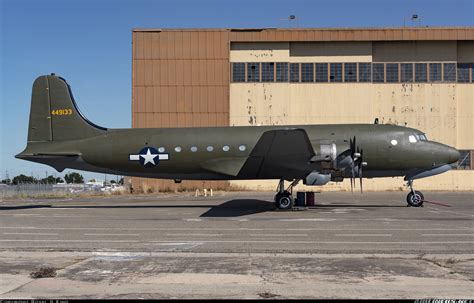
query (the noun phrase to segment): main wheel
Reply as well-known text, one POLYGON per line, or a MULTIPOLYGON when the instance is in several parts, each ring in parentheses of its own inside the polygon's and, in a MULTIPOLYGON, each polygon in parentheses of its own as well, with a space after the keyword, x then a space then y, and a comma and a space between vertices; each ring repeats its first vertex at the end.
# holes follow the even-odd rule
POLYGON ((275 200, 276 206, 278 209, 287 210, 292 208, 294 203, 293 198, 291 194, 287 192, 283 192, 285 193, 279 193, 275 196, 275 200))
POLYGON ((414 207, 420 207, 422 206, 424 201, 424 197, 422 193, 420 191, 416 191, 413 193, 414 192, 409 192, 409 194, 407 196, 407 202, 409 206, 414 207))

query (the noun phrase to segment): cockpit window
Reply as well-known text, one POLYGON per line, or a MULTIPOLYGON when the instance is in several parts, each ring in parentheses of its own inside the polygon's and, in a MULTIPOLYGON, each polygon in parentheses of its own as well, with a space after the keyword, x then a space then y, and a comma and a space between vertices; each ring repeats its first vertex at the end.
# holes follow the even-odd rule
POLYGON ((409 142, 412 143, 416 143, 417 141, 417 137, 416 139, 415 135, 410 135, 409 138, 409 142))
POLYGON ((427 141, 426 135, 424 134, 417 134, 415 135, 417 140, 420 141, 427 141))

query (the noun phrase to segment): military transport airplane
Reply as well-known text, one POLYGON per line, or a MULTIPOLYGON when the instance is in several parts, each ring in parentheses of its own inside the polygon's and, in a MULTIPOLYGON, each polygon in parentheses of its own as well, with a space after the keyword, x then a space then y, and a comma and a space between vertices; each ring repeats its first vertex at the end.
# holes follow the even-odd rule
POLYGON ((293 208, 292 189, 301 181, 307 185, 323 185, 331 181, 340 183, 345 178, 351 178, 351 188, 355 183, 355 178, 359 178, 362 191, 362 178, 371 178, 404 176, 410 189, 407 198, 408 205, 416 207, 422 206, 424 198, 422 193, 413 189, 413 180, 447 172, 460 156, 457 150, 446 145, 428 140, 424 133, 415 129, 392 125, 370 124, 315 125, 176 128, 148 129, 108 129, 93 124, 81 114, 72 95, 70 87, 63 78, 53 74, 38 77, 33 85, 27 147, 17 158, 49 165, 61 172, 67 168, 121 175, 180 180, 229 180, 280 179, 275 197, 276 206, 281 209, 293 208), (291 181, 287 189, 284 181, 291 181))

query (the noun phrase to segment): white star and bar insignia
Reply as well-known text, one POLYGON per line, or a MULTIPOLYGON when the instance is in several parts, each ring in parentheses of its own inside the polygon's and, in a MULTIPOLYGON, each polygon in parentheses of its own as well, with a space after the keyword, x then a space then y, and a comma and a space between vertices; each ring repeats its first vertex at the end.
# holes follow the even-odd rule
POLYGON ((159 161, 164 160, 169 160, 169 154, 167 153, 159 153, 158 150, 152 147, 145 147, 137 154, 130 154, 129 157, 129 161, 138 161, 145 167, 153 167, 157 165, 158 165, 159 161))

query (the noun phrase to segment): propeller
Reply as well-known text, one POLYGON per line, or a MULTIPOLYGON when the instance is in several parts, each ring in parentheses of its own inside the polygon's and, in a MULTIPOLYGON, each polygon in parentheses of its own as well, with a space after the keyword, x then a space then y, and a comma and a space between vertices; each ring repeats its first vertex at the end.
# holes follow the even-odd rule
POLYGON ((362 176, 363 178, 362 167, 366 165, 367 165, 367 163, 363 161, 363 149, 356 145, 356 138, 354 135, 353 139, 350 139, 351 163, 351 191, 352 193, 355 186, 356 181, 355 180, 355 176, 356 174, 355 169, 357 169, 357 176, 359 177, 360 183, 360 189, 362 194, 363 190, 363 183, 362 176))

